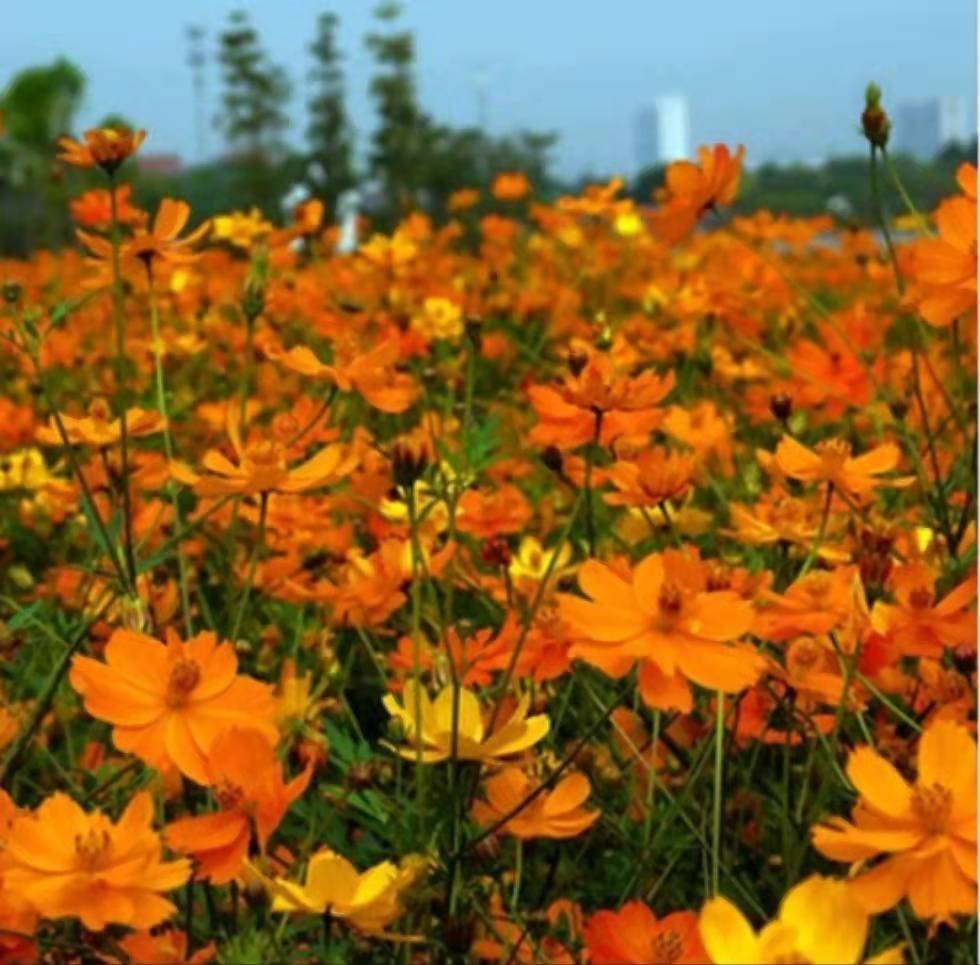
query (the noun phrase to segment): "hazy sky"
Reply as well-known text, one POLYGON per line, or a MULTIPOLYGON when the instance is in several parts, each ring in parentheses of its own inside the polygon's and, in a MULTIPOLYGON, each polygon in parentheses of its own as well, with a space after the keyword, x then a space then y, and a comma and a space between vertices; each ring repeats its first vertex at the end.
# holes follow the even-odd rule
MULTIPOLYGON (((886 106, 921 97, 954 94, 964 97, 975 131, 977 10, 973 0, 488 0, 406 0, 404 21, 417 32, 419 89, 424 107, 439 120, 470 125, 478 118, 477 78, 487 76, 489 129, 498 133, 521 127, 556 130, 562 136, 555 158, 562 173, 628 171, 633 161, 633 117, 640 107, 660 94, 683 93, 689 98, 694 143, 722 140, 746 143, 750 159, 811 160, 862 148, 856 132, 863 88, 872 77, 885 89, 886 106)), ((230 8, 247 8, 273 58, 286 67, 295 84, 293 138, 302 132, 307 50, 317 14, 330 8, 341 17, 340 40, 346 54, 349 108, 362 139, 373 122, 366 88, 372 68, 361 38, 371 28, 373 0, 83 0, 3 0, 0 36, 0 85, 16 70, 66 53, 88 73, 89 85, 82 122, 93 122, 113 110, 151 131, 146 151, 177 151, 190 161, 195 155, 193 104, 184 29, 187 23, 202 23, 214 39, 230 8)), ((219 109, 217 69, 209 69, 210 115, 219 109)), ((220 135, 211 130, 209 151, 220 149, 220 135)))

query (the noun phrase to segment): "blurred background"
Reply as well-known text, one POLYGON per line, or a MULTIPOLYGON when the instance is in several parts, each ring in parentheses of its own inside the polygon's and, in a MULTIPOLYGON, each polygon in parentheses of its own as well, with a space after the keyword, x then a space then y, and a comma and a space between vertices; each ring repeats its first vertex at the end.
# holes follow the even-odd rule
POLYGON ((880 83, 892 125, 891 148, 909 191, 927 208, 950 189, 956 164, 977 155, 976 5, 969 0, 824 0, 818 3, 750 0, 671 4, 655 0, 410 0, 401 4, 307 0, 170 0, 159 5, 102 0, 39 0, 8 5, 0 47, 0 254, 65 243, 72 231, 67 203, 94 180, 55 164, 57 137, 110 122, 148 129, 149 137, 128 173, 137 202, 150 205, 166 194, 188 199, 197 218, 255 206, 274 219, 303 196, 321 197, 332 210, 355 207, 383 227, 411 207, 443 215, 454 190, 486 186, 498 171, 523 170, 544 199, 619 175, 639 202, 649 202, 666 164, 717 140, 747 146, 747 168, 739 208, 862 220, 868 204, 866 149, 858 123, 867 81, 880 83))

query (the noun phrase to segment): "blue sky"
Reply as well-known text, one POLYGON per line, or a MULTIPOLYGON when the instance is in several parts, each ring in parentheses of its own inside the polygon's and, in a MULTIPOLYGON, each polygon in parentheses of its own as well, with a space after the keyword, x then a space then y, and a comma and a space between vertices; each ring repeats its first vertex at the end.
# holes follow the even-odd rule
MULTIPOLYGON (((556 130, 562 136, 555 158, 562 173, 628 171, 633 157, 632 124, 637 109, 660 94, 680 92, 689 97, 693 141, 745 142, 751 160, 812 160, 860 148, 856 122, 865 83, 873 77, 885 88, 886 106, 903 100, 950 94, 964 96, 972 120, 976 110, 976 5, 970 0, 663 0, 407 0, 404 21, 417 32, 419 89, 426 109, 440 120, 468 125, 477 119, 477 76, 487 76, 489 128, 497 133, 521 127, 556 130)), ((348 76, 350 111, 362 139, 373 121, 366 89, 372 68, 361 39, 371 27, 373 0, 326 3, 321 0, 167 0, 163 3, 127 0, 6 0, 0 37, 0 84, 16 69, 66 54, 78 63, 90 77, 83 122, 93 122, 112 110, 151 130, 146 150, 173 151, 194 158, 193 105, 184 34, 186 23, 201 23, 215 36, 231 8, 248 9, 273 58, 286 67, 296 85, 293 138, 301 137, 303 82, 309 63, 306 51, 318 13, 329 8, 339 15, 348 76)), ((209 73, 211 114, 219 109, 216 68, 209 73)), ((222 146, 215 132, 209 140, 212 153, 222 146)))

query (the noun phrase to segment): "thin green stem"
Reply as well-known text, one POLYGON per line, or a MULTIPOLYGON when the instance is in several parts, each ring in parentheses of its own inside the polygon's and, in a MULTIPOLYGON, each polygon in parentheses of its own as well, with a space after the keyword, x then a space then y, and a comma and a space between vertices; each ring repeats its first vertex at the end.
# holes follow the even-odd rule
POLYGON ((713 895, 718 895, 720 886, 721 852, 721 844, 724 788, 723 783, 725 716, 725 694, 719 690, 716 695, 716 715, 714 740, 715 748, 713 802, 711 884, 713 895))
POLYGON ((260 553, 264 545, 267 516, 268 502, 271 495, 267 492, 263 492, 260 496, 260 503, 258 529, 250 556, 245 584, 232 628, 231 641, 236 641, 247 609, 260 553))
MULTIPOLYGON (((173 462, 174 452, 166 394, 165 378, 163 362, 163 347, 161 343, 158 308, 151 262, 147 261, 146 266, 155 370, 155 379, 157 402, 157 407, 164 424, 163 428, 164 446, 168 464, 173 462)), ((193 626, 190 603, 187 564, 181 542, 176 543, 176 552, 181 600, 186 636, 193 636, 193 626)), ((165 487, 171 502, 174 516, 174 526, 178 531, 182 526, 182 518, 177 490, 172 480, 168 478, 165 487)))

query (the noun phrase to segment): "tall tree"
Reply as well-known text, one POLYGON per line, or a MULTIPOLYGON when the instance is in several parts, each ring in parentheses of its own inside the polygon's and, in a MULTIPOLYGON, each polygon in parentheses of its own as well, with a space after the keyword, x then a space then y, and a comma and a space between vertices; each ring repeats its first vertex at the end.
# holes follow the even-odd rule
POLYGON ((0 141, 0 247, 6 250, 28 251, 38 244, 53 245, 64 239, 71 230, 65 203, 66 186, 60 166, 54 165, 57 137, 72 132, 73 119, 81 104, 85 86, 85 75, 68 60, 60 58, 49 65, 28 68, 15 75, 0 93, 0 115, 3 131, 0 141))
POLYGON ((345 93, 343 73, 340 65, 341 57, 336 38, 338 18, 332 13, 324 13, 319 17, 316 37, 310 48, 315 63, 309 75, 313 92, 308 104, 310 120, 307 130, 307 141, 310 159, 314 169, 310 176, 314 190, 327 203, 329 212, 335 212, 337 197, 355 184, 352 132, 345 106, 345 93))
POLYGON ((387 32, 368 34, 365 43, 374 57, 378 69, 370 84, 370 92, 375 102, 378 120, 373 136, 369 161, 372 174, 378 178, 390 202, 402 208, 419 202, 419 189, 425 184, 427 153, 432 140, 431 123, 418 104, 415 76, 415 45, 413 35, 407 31, 394 28, 402 9, 397 2, 384 2, 375 9, 375 16, 387 32))
POLYGON ((27 68, 15 75, 0 95, 0 111, 7 137, 20 155, 18 163, 34 170, 39 163, 43 166, 54 156, 57 137, 69 133, 74 116, 81 103, 85 85, 85 77, 76 66, 62 57, 50 65, 27 68))
POLYGON ((283 69, 270 62, 260 44, 259 37, 244 10, 230 12, 228 25, 219 38, 219 58, 224 88, 222 97, 223 111, 218 120, 226 136, 230 148, 254 161, 267 161, 281 149, 281 134, 288 126, 287 104, 291 95, 291 85, 283 69))

